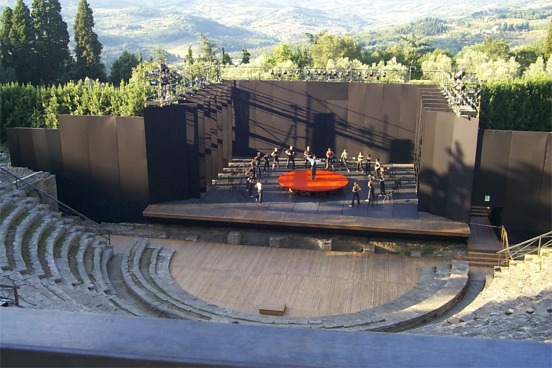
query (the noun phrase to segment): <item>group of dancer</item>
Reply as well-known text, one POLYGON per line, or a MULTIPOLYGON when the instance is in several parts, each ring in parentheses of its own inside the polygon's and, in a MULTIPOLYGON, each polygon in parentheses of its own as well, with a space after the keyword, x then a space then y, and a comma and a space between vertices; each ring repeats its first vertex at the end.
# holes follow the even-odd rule
MULTIPOLYGON (((272 152, 267 152, 263 153, 259 151, 251 161, 246 170, 246 183, 248 194, 253 198, 253 189, 257 189, 256 201, 262 205, 262 181, 259 179, 263 172, 269 172, 280 168, 280 162, 279 158, 281 150, 276 146, 272 152)), ((372 173, 372 165, 370 153, 365 158, 361 151, 356 158, 353 158, 356 165, 356 171, 368 175, 368 195, 365 201, 369 203, 373 203, 375 198, 374 189, 374 182, 379 180, 380 188, 380 194, 385 196, 385 169, 377 157, 374 163, 375 177, 372 173)), ((324 161, 326 171, 330 168, 335 171, 335 163, 339 161, 341 168, 345 167, 347 172, 351 172, 349 165, 349 155, 345 147, 338 159, 332 148, 328 148, 325 153, 325 160, 319 159, 313 152, 309 146, 303 151, 304 165, 305 168, 311 168, 311 180, 315 180, 318 166, 324 161)), ((289 146, 284 152, 286 159, 285 167, 294 170, 296 166, 295 161, 296 150, 293 146, 289 146)), ((353 208, 355 199, 360 206, 360 198, 359 193, 361 189, 358 182, 354 182, 352 191, 353 195, 352 203, 348 206, 353 208)))

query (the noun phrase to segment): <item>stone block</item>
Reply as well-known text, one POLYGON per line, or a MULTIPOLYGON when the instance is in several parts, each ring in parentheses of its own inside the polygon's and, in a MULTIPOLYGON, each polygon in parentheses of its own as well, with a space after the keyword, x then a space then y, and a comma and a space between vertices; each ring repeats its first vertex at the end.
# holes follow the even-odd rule
POLYGON ((227 239, 228 244, 237 245, 241 244, 242 238, 242 233, 238 231, 232 231, 228 233, 228 235, 227 239))
POLYGON ((321 239, 317 241, 319 249, 323 251, 331 251, 332 249, 332 239, 321 239))
POLYGON ((285 246, 285 242, 286 238, 281 236, 270 236, 269 241, 269 247, 280 248, 285 246))

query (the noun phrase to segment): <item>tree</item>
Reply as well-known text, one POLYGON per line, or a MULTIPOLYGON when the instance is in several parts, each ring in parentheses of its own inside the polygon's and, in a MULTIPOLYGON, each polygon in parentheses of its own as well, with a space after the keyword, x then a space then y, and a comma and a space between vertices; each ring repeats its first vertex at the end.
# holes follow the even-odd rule
POLYGON ((86 0, 80 0, 77 11, 74 24, 75 42, 75 58, 76 58, 73 78, 76 80, 87 78, 105 80, 106 76, 105 67, 101 61, 101 51, 103 47, 93 29, 94 25, 93 13, 86 0))
POLYGON ((205 62, 210 63, 214 62, 216 58, 216 44, 208 40, 206 36, 202 34, 198 34, 198 36, 200 40, 200 48, 201 54, 200 56, 205 62))
POLYGON ((548 29, 548 30, 544 46, 544 55, 545 59, 550 59, 552 52, 552 18, 551 20, 548 29))
POLYGON ((465 50, 472 50, 481 52, 489 56, 493 60, 498 60, 500 59, 505 60, 509 59, 510 55, 510 50, 509 46, 505 40, 495 40, 489 37, 486 37, 483 43, 478 44, 471 46, 465 47, 461 52, 461 53, 465 50))
POLYGON ((8 37, 10 46, 12 47, 13 52, 11 60, 11 65, 14 69, 17 81, 22 83, 37 82, 36 65, 36 58, 35 43, 30 12, 29 8, 24 4, 22 0, 18 0, 12 14, 11 21, 11 26, 8 37))
POLYGON ((34 0, 31 13, 36 39, 37 67, 38 76, 42 83, 48 84, 60 82, 67 70, 70 56, 68 47, 69 41, 69 36, 66 22, 64 22, 61 13, 61 6, 58 0, 34 0))
POLYGON ((222 50, 222 54, 221 63, 224 65, 228 65, 232 64, 232 62, 231 58, 229 54, 225 53, 224 47, 222 47, 221 52, 222 50))
POLYGON ((125 50, 112 64, 111 68, 110 81, 112 83, 116 86, 119 86, 121 82, 128 82, 132 75, 133 70, 139 63, 138 58, 133 54, 125 50))
POLYGON ((11 8, 7 7, 3 10, 0 26, 0 84, 16 80, 15 72, 13 68, 13 54, 14 50, 9 37, 9 33, 12 26, 12 20, 13 12, 11 8))
POLYGON ((189 64, 193 64, 194 61, 193 56, 192 48, 191 43, 188 47, 187 55, 186 55, 185 59, 185 63, 189 64))
POLYGON ((250 61, 251 54, 249 52, 245 47, 245 44, 242 49, 242 60, 241 64, 248 64, 250 61))
POLYGON ((326 34, 321 34, 321 36, 313 36, 314 43, 310 46, 310 54, 312 58, 312 63, 315 68, 325 68, 329 59, 336 60, 342 58, 349 58, 349 60, 359 60, 361 57, 361 50, 360 45, 355 42, 350 36, 337 36, 326 34))
POLYGON ((274 64, 283 63, 292 59, 292 55, 293 53, 291 49, 288 44, 283 43, 279 43, 274 49, 271 58, 274 64))

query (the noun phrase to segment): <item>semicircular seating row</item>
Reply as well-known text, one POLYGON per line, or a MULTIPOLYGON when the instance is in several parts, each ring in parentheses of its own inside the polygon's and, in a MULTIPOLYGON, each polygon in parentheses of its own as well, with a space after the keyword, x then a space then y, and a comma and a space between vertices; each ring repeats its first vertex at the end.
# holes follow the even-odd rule
POLYGON ((177 284, 169 272, 169 266, 174 250, 151 245, 147 238, 134 238, 121 254, 114 254, 113 247, 95 233, 88 230, 75 221, 51 210, 36 197, 5 182, 0 182, 0 284, 18 287, 20 306, 30 308, 154 317, 177 318, 231 323, 280 325, 311 328, 386 331, 398 331, 414 326, 444 312, 461 298, 468 282, 468 262, 458 261, 424 269, 418 282, 409 292, 390 302, 374 308, 344 315, 312 318, 258 315, 238 312, 207 303, 188 293, 177 284))

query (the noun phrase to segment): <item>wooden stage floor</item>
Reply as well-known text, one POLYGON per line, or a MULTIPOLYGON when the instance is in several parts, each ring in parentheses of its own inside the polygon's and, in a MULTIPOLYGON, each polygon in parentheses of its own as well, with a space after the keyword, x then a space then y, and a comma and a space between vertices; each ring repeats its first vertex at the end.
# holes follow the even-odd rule
MULTIPOLYGON (((243 186, 233 191, 230 186, 211 186, 200 198, 149 205, 142 214, 152 221, 156 220, 173 221, 181 223, 192 222, 223 226, 238 226, 243 225, 274 230, 281 229, 287 231, 294 229, 305 231, 324 231, 338 233, 342 232, 361 235, 371 234, 410 235, 440 237, 470 238, 470 229, 467 223, 459 222, 422 212, 418 212, 415 188, 405 185, 394 195, 392 200, 383 201, 381 196, 377 203, 369 206, 365 201, 367 194, 367 177, 359 173, 340 172, 349 179, 348 185, 342 190, 325 195, 302 195, 288 192, 278 184, 278 177, 286 172, 282 170, 276 172, 262 173, 264 204, 260 205, 247 195, 243 186), (352 197, 351 189, 353 181, 358 181, 362 189, 360 194, 361 202, 360 206, 349 207, 352 197)), ((376 194, 380 193, 377 185, 376 194)))
POLYGON ((238 311, 257 314, 262 305, 283 303, 287 305, 285 317, 305 317, 336 315, 350 313, 378 306, 396 298, 410 290, 419 279, 422 266, 432 267, 446 260, 442 259, 343 252, 326 252, 313 250, 276 248, 156 239, 152 239, 151 243, 174 248, 175 252, 170 267, 173 278, 183 289, 203 300, 216 305, 238 311))

